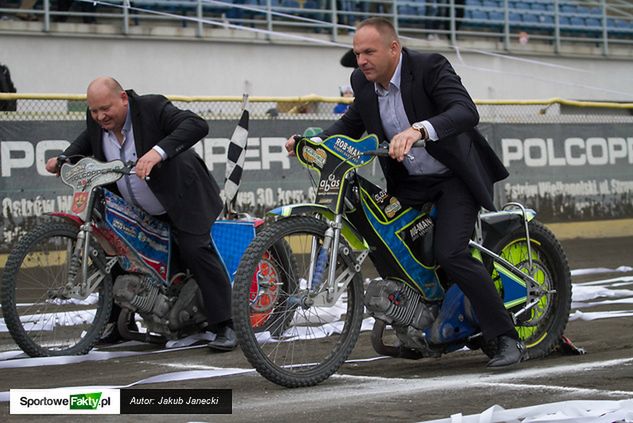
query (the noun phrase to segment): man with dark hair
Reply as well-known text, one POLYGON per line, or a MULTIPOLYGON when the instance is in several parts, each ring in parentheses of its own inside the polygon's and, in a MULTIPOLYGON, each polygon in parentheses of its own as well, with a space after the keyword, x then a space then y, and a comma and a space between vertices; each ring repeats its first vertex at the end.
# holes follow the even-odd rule
MULTIPOLYGON (((510 315, 505 308, 490 276, 481 262, 471 256, 468 247, 480 207, 493 210, 493 183, 507 177, 508 173, 483 136, 475 129, 479 116, 475 105, 447 59, 440 54, 423 54, 402 47, 392 23, 382 18, 369 18, 358 25, 353 41, 353 48, 359 68, 352 73, 351 82, 355 97, 353 103, 342 117, 319 136, 324 137, 341 134, 359 139, 364 132, 376 134, 379 138, 389 141, 389 157, 380 159, 389 192, 407 206, 418 207, 430 201, 434 202, 438 212, 435 224, 434 251, 438 263, 450 280, 456 282, 472 304, 486 341, 497 341, 497 353, 488 363, 488 367, 502 367, 518 363, 523 359, 525 347, 520 341, 510 315), (426 147, 412 148, 413 143, 426 139, 426 147)), ((291 137, 285 145, 289 152, 293 151, 294 141, 291 137)))
MULTIPOLYGON (((208 125, 202 118, 190 111, 178 109, 163 95, 138 95, 132 90, 125 91, 117 81, 110 77, 100 77, 91 82, 87 91, 87 127, 63 153, 67 156, 92 156, 103 161, 115 160, 136 161, 135 175, 125 176, 117 182, 117 188, 125 200, 170 223, 178 249, 181 262, 191 271, 201 290, 207 314, 208 323, 218 337, 208 345, 212 350, 225 351, 234 349, 238 343, 232 328, 230 307, 231 289, 228 277, 210 238, 210 226, 223 208, 217 185, 202 160, 190 147, 208 134, 208 125)), ((50 173, 56 172, 56 158, 51 158, 45 166, 50 173)))

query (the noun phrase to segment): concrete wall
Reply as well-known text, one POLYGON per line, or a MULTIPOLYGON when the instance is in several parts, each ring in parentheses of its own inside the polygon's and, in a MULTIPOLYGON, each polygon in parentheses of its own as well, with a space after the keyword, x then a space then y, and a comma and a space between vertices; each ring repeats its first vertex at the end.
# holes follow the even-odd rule
MULTIPOLYGON (((255 38, 241 41, 214 41, 190 39, 136 38, 116 36, 66 36, 58 34, 0 34, 0 62, 9 65, 17 90, 23 93, 83 93, 88 82, 96 76, 106 74, 116 76, 124 86, 134 88, 140 93, 158 92, 166 94, 195 95, 241 95, 245 79, 252 83, 251 95, 259 96, 292 96, 313 93, 326 96, 338 96, 337 86, 348 83, 350 70, 339 65, 339 59, 347 49, 340 47, 278 42, 271 44, 255 38)), ((604 58, 600 56, 572 58, 535 54, 511 57, 461 50, 459 56, 445 44, 419 43, 415 48, 440 51, 449 57, 474 99, 525 99, 559 97, 574 99, 633 101, 633 68, 630 60, 604 58)), ((350 46, 351 38, 345 37, 341 42, 350 46)))

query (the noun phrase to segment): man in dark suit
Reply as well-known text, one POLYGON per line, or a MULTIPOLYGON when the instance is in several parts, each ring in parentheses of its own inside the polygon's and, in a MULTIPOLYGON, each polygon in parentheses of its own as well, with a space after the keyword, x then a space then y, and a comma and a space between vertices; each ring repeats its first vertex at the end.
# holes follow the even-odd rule
MULTIPOLYGON (((508 173, 484 138, 475 128, 479 118, 475 105, 448 61, 440 54, 424 54, 402 49, 393 25, 383 18, 371 18, 359 23, 353 42, 353 48, 359 68, 352 73, 351 83, 355 96, 354 102, 343 116, 321 134, 322 138, 339 133, 359 139, 364 132, 377 134, 380 139, 389 140, 389 157, 380 160, 387 181, 387 190, 405 205, 416 207, 433 200, 437 208, 434 249, 437 261, 450 280, 456 282, 473 305, 486 341, 497 341, 497 353, 488 363, 489 368, 507 366, 522 361, 524 347, 485 267, 469 254, 468 245, 481 206, 493 211, 493 183, 506 177, 508 173), (426 147, 411 147, 414 143, 422 139, 426 141, 426 147)), ((291 152, 294 142, 291 137, 285 147, 291 152)))
MULTIPOLYGON (((208 323, 218 336, 208 345, 212 350, 225 351, 235 349, 237 342, 232 327, 230 307, 231 295, 230 283, 217 253, 211 244, 210 227, 221 211, 222 205, 218 187, 202 160, 190 147, 208 134, 208 124, 193 112, 176 108, 168 99, 160 95, 138 95, 132 90, 125 91, 117 81, 109 77, 100 77, 91 82, 87 91, 88 116, 87 127, 63 153, 67 156, 92 156, 103 161, 115 160, 136 161, 135 175, 125 176, 117 182, 117 189, 127 201, 170 223, 181 261, 192 273, 201 290, 207 313, 208 323)), ((48 172, 56 172, 56 158, 51 158, 47 163, 48 172)))

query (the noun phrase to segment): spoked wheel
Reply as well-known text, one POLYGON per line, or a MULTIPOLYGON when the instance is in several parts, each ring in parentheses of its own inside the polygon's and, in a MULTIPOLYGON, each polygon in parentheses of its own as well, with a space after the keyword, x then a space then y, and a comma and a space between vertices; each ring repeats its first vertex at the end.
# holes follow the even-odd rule
POLYGON ((83 354, 88 352, 99 338, 109 317, 112 305, 112 285, 109 275, 105 274, 105 264, 103 254, 91 248, 88 276, 91 285, 96 287, 92 292, 81 294, 78 289, 78 282, 81 277, 81 268, 74 281, 68 284, 68 272, 71 256, 77 239, 78 227, 74 224, 63 220, 39 225, 20 239, 9 257, 3 274, 1 299, 3 316, 11 335, 20 348, 32 357, 83 354))
MULTIPOLYGON (((534 300, 538 303, 531 309, 517 316, 518 324, 516 328, 520 338, 525 342, 530 358, 537 358, 549 355, 559 343, 568 320, 571 302, 571 276, 564 251, 552 232, 539 222, 533 220, 529 224, 529 231, 531 242, 532 261, 531 268, 528 253, 528 244, 523 230, 516 230, 503 237, 492 249, 515 266, 535 279, 541 289, 541 293, 532 292, 528 289, 528 302, 534 300)), ((493 269, 492 276, 495 284, 503 297, 503 287, 499 274, 493 269)), ((523 307, 524 303, 509 308, 512 312, 517 313, 523 307)), ((489 345, 483 350, 489 355, 494 354, 494 346, 489 345)))
MULTIPOLYGON (((257 236, 245 252, 234 280, 232 309, 235 329, 244 354, 257 371, 272 382, 288 387, 311 386, 325 380, 339 368, 351 352, 358 338, 363 315, 363 297, 362 276, 355 270, 349 249, 341 238, 339 252, 346 251, 347 255, 339 254, 336 266, 336 283, 346 289, 334 304, 330 304, 318 296, 313 302, 307 294, 307 281, 311 280, 310 259, 311 251, 318 251, 322 245, 327 225, 319 219, 307 217, 292 217, 268 224, 257 236)), ((326 276, 330 266, 325 267, 326 276)))

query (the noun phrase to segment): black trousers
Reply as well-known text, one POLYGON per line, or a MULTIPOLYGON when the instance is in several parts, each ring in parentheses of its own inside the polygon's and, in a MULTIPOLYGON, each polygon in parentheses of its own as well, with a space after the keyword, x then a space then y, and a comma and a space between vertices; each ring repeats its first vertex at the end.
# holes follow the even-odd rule
POLYGON ((207 314, 208 324, 212 326, 231 319, 231 288, 229 278, 216 250, 210 243, 211 239, 210 234, 192 234, 177 229, 172 226, 175 241, 177 245, 176 251, 179 255, 180 263, 190 270, 201 291, 207 314))
POLYGON ((434 201, 437 208, 434 239, 434 250, 437 262, 451 281, 457 283, 471 303, 478 319, 485 340, 491 340, 503 335, 518 338, 511 318, 495 288, 491 277, 482 263, 471 255, 468 246, 475 227, 479 206, 465 184, 458 177, 452 176, 426 186, 419 200, 414 202, 420 205, 427 201, 434 201))

